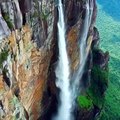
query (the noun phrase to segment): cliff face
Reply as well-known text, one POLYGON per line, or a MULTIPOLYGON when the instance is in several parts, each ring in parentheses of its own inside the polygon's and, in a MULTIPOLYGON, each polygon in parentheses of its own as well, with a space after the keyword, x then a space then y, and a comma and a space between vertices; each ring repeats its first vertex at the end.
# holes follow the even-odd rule
MULTIPOLYGON (((0 25, 1 29, 0 34, 0 93, 0 119, 5 120, 17 119, 44 120, 49 120, 52 115, 57 112, 57 108, 59 96, 59 91, 55 84, 56 77, 55 76, 55 69, 58 58, 58 49, 57 26, 58 14, 57 5, 57 1, 51 0, 33 1, 35 0, 23 0, 17 1, 6 0, 8 1, 3 0, 0 4, 1 13, 0 14, 0 25)), ((109 57, 108 53, 103 53, 99 48, 99 34, 97 30, 94 26, 96 17, 96 5, 95 0, 93 0, 93 9, 92 18, 88 34, 87 41, 87 46, 88 58, 85 66, 85 70, 83 76, 81 80, 83 85, 81 93, 77 100, 78 105, 75 110, 76 119, 89 120, 93 120, 98 114, 103 107, 104 99, 104 94, 107 87, 108 78, 108 61, 109 57), (87 101, 87 106, 86 103, 82 103, 82 100, 87 101)), ((80 42, 80 37, 82 33, 86 7, 85 6, 85 1, 81 0, 67 0, 65 1, 63 0, 65 15, 66 29, 66 40, 68 44, 67 47, 69 55, 71 68, 71 74, 74 75, 79 65, 80 54, 79 52, 80 46, 79 48, 78 42, 80 42)), ((89 3, 91 7, 92 0, 89 3)))

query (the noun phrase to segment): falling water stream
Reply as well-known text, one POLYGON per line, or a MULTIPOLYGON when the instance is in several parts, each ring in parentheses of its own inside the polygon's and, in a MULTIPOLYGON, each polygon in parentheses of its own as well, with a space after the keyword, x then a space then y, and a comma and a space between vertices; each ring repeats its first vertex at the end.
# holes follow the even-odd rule
POLYGON ((17 28, 21 28, 22 26, 22 21, 23 17, 22 19, 22 13, 21 13, 18 0, 14 0, 15 5, 16 9, 14 8, 16 11, 16 15, 15 13, 16 18, 16 22, 15 23, 17 27, 17 28))
POLYGON ((57 87, 60 88, 61 91, 60 96, 60 105, 58 110, 58 114, 55 119, 56 120, 70 120, 71 118, 71 111, 72 103, 71 99, 70 84, 70 80, 69 76, 70 74, 69 61, 67 53, 66 43, 65 36, 65 23, 64 19, 63 6, 61 2, 61 0, 59 0, 58 11, 59 9, 59 15, 58 28, 59 46, 58 44, 59 48, 59 58, 58 65, 55 72, 56 72, 57 81, 56 82, 57 87))
POLYGON ((75 76, 74 77, 74 82, 72 83, 72 87, 70 87, 71 80, 70 76, 69 59, 68 59, 65 36, 65 23, 64 19, 63 6, 61 0, 59 0, 58 9, 59 13, 58 30, 58 34, 59 40, 58 44, 59 50, 59 59, 57 67, 55 73, 56 71, 56 78, 57 76, 56 85, 59 89, 60 87, 60 102, 58 110, 58 114, 55 116, 54 120, 73 120, 72 113, 71 113, 73 109, 74 109, 73 104, 78 94, 76 90, 80 91, 79 90, 80 80, 82 76, 84 69, 84 68, 88 54, 86 51, 87 45, 86 45, 88 33, 90 27, 93 10, 93 0, 87 0, 85 5, 86 9, 85 19, 84 20, 82 33, 80 39, 80 64, 75 76))
POLYGON ((2 39, 10 35, 10 30, 7 25, 7 24, 3 18, 1 13, 1 9, 0 12, 0 44, 2 41, 2 39))
POLYGON ((80 86, 79 88, 80 84, 80 81, 82 77, 84 71, 84 67, 87 59, 88 54, 87 49, 87 41, 88 33, 91 23, 92 16, 93 12, 93 0, 87 0, 85 5, 86 9, 85 18, 84 20, 82 33, 80 37, 80 62, 79 62, 80 64, 78 70, 75 75, 73 79, 74 79, 73 88, 73 94, 75 95, 72 95, 76 97, 78 91, 79 93, 80 89, 80 86))

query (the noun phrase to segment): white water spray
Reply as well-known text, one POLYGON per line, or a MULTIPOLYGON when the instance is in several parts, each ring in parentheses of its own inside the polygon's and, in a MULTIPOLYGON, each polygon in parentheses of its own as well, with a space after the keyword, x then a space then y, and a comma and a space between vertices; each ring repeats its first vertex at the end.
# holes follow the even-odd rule
MULTIPOLYGON (((85 8, 86 6, 86 11, 85 18, 83 26, 83 30, 80 38, 80 66, 76 74, 75 75, 73 86, 73 93, 77 91, 76 90, 80 89, 79 86, 81 84, 79 84, 82 77, 84 71, 84 67, 87 59, 88 54, 87 49, 87 39, 88 33, 91 23, 92 16, 93 12, 93 0, 87 0, 86 3, 85 8)), ((76 95, 75 96, 76 98, 76 95)))
POLYGON ((7 68, 8 72, 7 75, 10 80, 11 84, 10 88, 11 86, 12 88, 13 83, 12 85, 13 74, 12 67, 11 54, 9 54, 7 60, 7 68))
POLYGON ((22 13, 21 13, 18 0, 14 0, 14 1, 16 8, 16 12, 15 17, 16 15, 16 22, 15 20, 17 27, 17 28, 21 28, 22 26, 22 21, 23 23, 22 18, 23 20, 22 15, 22 13))
POLYGON ((0 12, 0 43, 2 42, 1 38, 2 39, 10 35, 10 30, 7 25, 7 24, 3 18, 1 13, 1 9, 0 12))
POLYGON ((3 68, 6 68, 7 70, 7 74, 6 74, 10 81, 10 88, 11 88, 13 84, 12 85, 13 81, 12 83, 13 76, 13 72, 12 69, 13 71, 12 67, 11 54, 9 54, 6 61, 3 62, 3 68))
POLYGON ((57 81, 56 82, 56 86, 61 89, 60 98, 60 105, 59 107, 57 117, 56 115, 55 120, 71 120, 71 112, 72 102, 70 88, 70 81, 69 77, 70 73, 69 65, 69 61, 67 53, 65 37, 65 26, 64 21, 65 23, 64 19, 63 8, 61 1, 62 0, 59 0, 58 11, 59 9, 59 18, 58 25, 59 41, 59 58, 58 65, 55 72, 56 72, 57 81))
POLYGON ((58 5, 59 11, 59 19, 58 23, 59 41, 59 60, 57 68, 55 72, 56 72, 57 81, 56 83, 57 87, 59 87, 61 91, 60 95, 60 99, 61 103, 58 110, 58 114, 55 118, 55 120, 70 120, 74 119, 72 117, 71 110, 74 109, 72 106, 77 96, 79 91, 80 91, 79 84, 84 71, 84 68, 88 54, 87 49, 87 39, 89 28, 90 28, 93 11, 93 0, 87 0, 85 5, 86 9, 85 19, 84 21, 82 33, 80 39, 80 64, 75 76, 74 77, 74 81, 72 84, 72 90, 70 90, 70 83, 69 74, 70 76, 69 62, 67 54, 66 44, 65 39, 65 29, 64 20, 63 9, 62 5, 61 0, 59 0, 59 7, 58 5))

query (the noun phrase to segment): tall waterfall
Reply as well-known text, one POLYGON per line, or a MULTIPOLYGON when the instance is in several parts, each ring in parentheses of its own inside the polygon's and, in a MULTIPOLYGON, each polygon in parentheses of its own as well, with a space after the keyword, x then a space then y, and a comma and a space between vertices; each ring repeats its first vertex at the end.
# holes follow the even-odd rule
POLYGON ((58 24, 59 42, 59 58, 58 65, 55 72, 56 72, 57 81, 56 82, 57 87, 60 88, 61 93, 60 94, 60 105, 58 109, 58 113, 56 117, 55 116, 55 120, 73 120, 71 112, 72 108, 73 110, 72 105, 73 105, 76 98, 80 89, 79 84, 84 71, 84 68, 88 54, 87 49, 87 40, 89 29, 90 28, 93 11, 93 0, 87 0, 85 5, 86 9, 85 17, 83 25, 83 28, 80 39, 80 45, 79 43, 80 49, 80 64, 78 70, 75 75, 73 79, 74 80, 72 83, 72 87, 70 87, 70 77, 69 79, 70 74, 69 61, 67 53, 65 38, 65 27, 64 20, 63 7, 61 1, 62 0, 59 0, 58 11, 59 9, 59 19, 58 24))
POLYGON ((59 17, 58 26, 59 42, 59 58, 58 65, 55 72, 56 72, 57 82, 56 80, 56 85, 59 89, 60 88, 61 93, 60 94, 60 105, 58 109, 58 113, 56 117, 55 116, 55 120, 71 120, 71 110, 72 104, 70 88, 70 80, 69 76, 70 74, 69 61, 67 53, 66 43, 65 38, 65 23, 64 19, 63 6, 61 2, 61 0, 59 0, 58 11, 59 9, 59 17))
POLYGON ((88 33, 91 23, 92 16, 93 12, 93 0, 87 0, 85 5, 86 9, 85 19, 84 21, 82 33, 80 39, 80 62, 79 62, 80 64, 78 70, 73 79, 74 79, 73 88, 73 93, 75 93, 77 89, 78 92, 78 89, 80 89, 79 86, 81 84, 79 84, 83 74, 84 70, 84 68, 88 54, 87 49, 87 41, 88 33))
POLYGON ((7 25, 7 24, 3 18, 1 13, 1 9, 0 12, 0 42, 2 42, 2 39, 10 35, 10 30, 7 25))
MULTIPOLYGON (((15 5, 16 9, 16 11, 15 18, 16 16, 15 20, 16 18, 15 23, 17 28, 21 28, 22 26, 22 21, 23 23, 22 18, 23 20, 22 15, 22 13, 21 13, 18 0, 14 0, 15 5)), ((15 8, 14 7, 14 9, 15 9, 15 8)))

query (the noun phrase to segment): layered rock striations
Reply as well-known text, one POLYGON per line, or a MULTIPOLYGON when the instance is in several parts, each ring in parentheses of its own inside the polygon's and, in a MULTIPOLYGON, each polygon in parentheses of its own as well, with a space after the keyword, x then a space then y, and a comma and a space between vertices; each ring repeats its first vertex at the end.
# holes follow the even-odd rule
MULTIPOLYGON (((0 96, 0 119, 3 120, 21 119, 34 120, 51 120, 53 115, 57 112, 58 103, 60 90, 56 87, 55 82, 56 78, 55 73, 55 68, 57 63, 58 57, 58 39, 57 24, 58 18, 57 1, 51 0, 2 0, 0 3, 0 26, 2 26, 0 30, 0 96)), ((87 38, 87 47, 88 57, 86 63, 84 72, 81 80, 82 86, 82 90, 76 101, 77 106, 74 111, 74 115, 76 120, 92 120, 97 117, 100 113, 104 104, 105 91, 106 91, 108 84, 108 64, 109 56, 108 52, 104 53, 100 50, 99 45, 99 34, 98 30, 94 26, 96 17, 97 9, 95 0, 93 0, 93 12, 90 27, 87 38)), ((85 11, 86 9, 84 0, 63 0, 65 16, 66 34, 67 49, 69 54, 71 73, 71 77, 75 74, 79 66, 80 56, 79 50, 80 48, 79 43, 83 25, 85 17, 85 11)))

